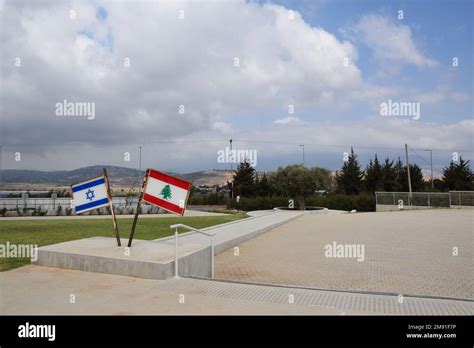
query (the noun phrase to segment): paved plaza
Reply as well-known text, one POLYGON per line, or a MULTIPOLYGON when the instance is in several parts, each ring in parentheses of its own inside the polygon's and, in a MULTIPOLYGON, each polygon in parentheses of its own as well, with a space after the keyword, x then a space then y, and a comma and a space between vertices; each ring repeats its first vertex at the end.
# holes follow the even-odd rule
POLYGON ((474 299, 473 254, 473 228, 474 210, 441 209, 437 210, 329 215, 305 215, 255 238, 239 245, 238 256, 232 248, 216 256, 216 278, 243 281, 303 286, 315 288, 377 292, 426 296, 474 299), (325 257, 325 245, 340 244, 355 244, 364 245, 365 259, 358 262, 356 258, 333 258, 325 257))
MULTIPOLYGON (((474 210, 452 210, 343 214, 302 214, 275 212, 262 212, 254 214, 254 218, 217 226, 216 245, 268 228, 270 223, 276 224, 272 229, 251 239, 245 238, 237 244, 238 256, 235 247, 225 250, 216 256, 216 279, 176 278, 160 280, 31 265, 0 273, 0 314, 162 314, 166 315, 185 314, 232 314, 367 315, 474 315, 472 260, 474 210), (364 245, 364 258, 326 258, 325 247, 334 243, 364 245), (254 281, 261 284, 247 284, 254 281)), ((208 239, 192 233, 182 237, 181 242, 208 243, 208 239)), ((165 238, 158 243, 171 243, 173 238, 165 238)))

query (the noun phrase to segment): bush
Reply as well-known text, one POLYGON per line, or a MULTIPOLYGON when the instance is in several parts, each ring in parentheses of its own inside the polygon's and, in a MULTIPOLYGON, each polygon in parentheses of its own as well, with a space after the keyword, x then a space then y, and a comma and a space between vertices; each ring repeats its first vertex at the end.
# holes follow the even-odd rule
POLYGON ((225 205, 227 202, 227 195, 222 193, 207 193, 209 194, 200 195, 196 194, 191 196, 189 199, 188 204, 191 205, 225 205))
POLYGON ((62 208, 62 207, 60 204, 57 208, 56 213, 57 216, 59 216, 63 215, 62 208))
MULTIPOLYGON (((339 194, 331 194, 326 196, 313 196, 306 199, 305 203, 306 207, 310 206, 325 207, 329 209, 350 211, 355 209, 355 210, 363 212, 375 211, 375 196, 368 194, 351 195, 339 194)), ((230 207, 236 209, 247 211, 258 210, 265 210, 272 209, 276 207, 288 207, 289 200, 294 198, 283 197, 267 196, 264 197, 260 196, 258 197, 241 197, 240 202, 236 204, 235 200, 231 202, 230 207)))
POLYGON ((160 208, 156 206, 150 206, 150 209, 147 211, 151 214, 159 214, 160 212, 160 208))
POLYGON ((350 195, 342 194, 331 194, 327 196, 314 196, 307 199, 306 204, 308 206, 316 206, 325 207, 329 209, 350 211, 351 210, 355 210, 365 212, 375 211, 375 195, 367 194, 350 195))
POLYGON ((0 215, 2 215, 2 217, 5 217, 8 210, 4 207, 4 209, 3 207, 0 211, 0 215))
POLYGON ((36 209, 34 209, 32 215, 34 216, 38 215, 36 216, 45 216, 47 214, 48 210, 44 210, 43 211, 42 206, 40 206, 36 209))
POLYGON ((287 207, 288 205, 289 198, 283 197, 261 196, 256 197, 241 197, 239 204, 234 201, 230 202, 230 208, 232 208, 246 211, 259 210, 263 210, 272 209, 276 207, 287 207))
POLYGON ((376 209, 375 195, 371 194, 361 194, 363 195, 358 195, 355 201, 356 208, 353 208, 359 211, 366 212, 374 212, 376 209))

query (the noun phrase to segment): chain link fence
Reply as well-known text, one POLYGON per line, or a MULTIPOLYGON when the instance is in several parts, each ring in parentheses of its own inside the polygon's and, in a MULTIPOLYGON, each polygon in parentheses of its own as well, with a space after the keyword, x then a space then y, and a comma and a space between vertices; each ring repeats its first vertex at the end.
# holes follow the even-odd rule
POLYGON ((474 207, 474 191, 450 191, 451 205, 453 207, 474 207))
POLYGON ((474 207, 474 191, 451 191, 446 193, 436 192, 412 192, 411 197, 409 192, 376 192, 376 211, 383 211, 407 209, 449 208, 454 207, 474 207))

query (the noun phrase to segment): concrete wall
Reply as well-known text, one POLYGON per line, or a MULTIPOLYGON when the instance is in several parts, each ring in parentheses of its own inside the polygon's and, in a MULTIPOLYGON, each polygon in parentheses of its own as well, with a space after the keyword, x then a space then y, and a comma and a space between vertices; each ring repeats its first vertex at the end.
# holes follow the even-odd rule
MULTIPOLYGON (((81 254, 66 253, 49 250, 43 250, 39 247, 38 252, 38 260, 34 264, 43 266, 70 269, 90 272, 111 274, 135 277, 149 279, 167 279, 175 276, 175 261, 161 263, 141 261, 129 259, 124 259, 112 258, 81 254)), ((186 255, 179 256, 179 276, 185 276, 210 277, 212 264, 211 257, 211 248, 210 246, 186 255)))
MULTIPOLYGON (((209 246, 185 256, 179 258, 178 267, 179 268, 178 272, 180 276, 211 277, 212 262, 211 253, 211 246, 209 246)), ((170 264, 172 268, 172 273, 169 277, 174 276, 174 267, 175 263, 173 260, 170 264)))
POLYGON ((38 251, 38 260, 34 264, 50 267, 54 267, 99 273, 103 273, 151 279, 165 279, 171 277, 171 265, 161 265, 154 263, 132 260, 127 260, 95 256, 80 254, 64 253, 47 250, 41 250, 41 247, 38 251))

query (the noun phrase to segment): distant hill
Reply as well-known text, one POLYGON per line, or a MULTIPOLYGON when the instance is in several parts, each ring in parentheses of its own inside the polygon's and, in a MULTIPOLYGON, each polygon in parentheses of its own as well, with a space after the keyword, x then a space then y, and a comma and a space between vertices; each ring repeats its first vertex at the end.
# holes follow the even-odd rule
MULTIPOLYGON (((92 177, 101 175, 104 167, 106 168, 112 185, 136 185, 141 182, 139 170, 131 168, 116 166, 106 166, 96 165, 68 171, 47 171, 25 170, 2 170, 0 177, 0 184, 17 184, 15 183, 68 185, 85 180, 92 177)), ((184 180, 191 181, 195 186, 204 185, 212 186, 213 185, 224 185, 232 176, 230 171, 225 171, 213 170, 211 171, 202 171, 184 174, 170 173, 169 171, 168 174, 182 178, 184 180)), ((142 175, 145 173, 143 169, 142 175)))

